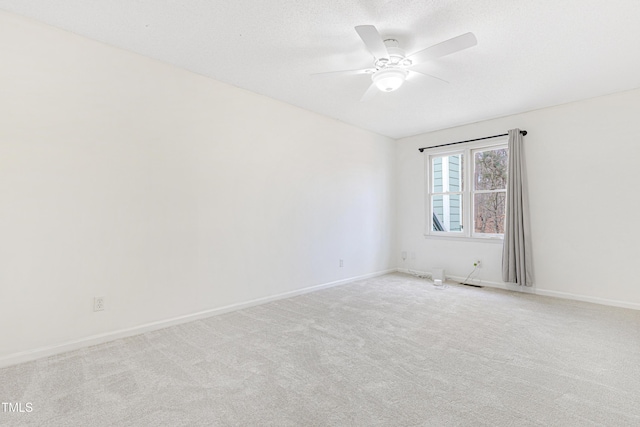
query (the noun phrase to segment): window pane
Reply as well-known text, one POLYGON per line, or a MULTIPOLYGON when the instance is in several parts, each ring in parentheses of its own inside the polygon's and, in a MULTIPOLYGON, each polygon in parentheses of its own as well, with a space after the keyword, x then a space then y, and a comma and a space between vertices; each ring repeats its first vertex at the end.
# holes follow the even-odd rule
POLYGON ((506 189, 507 170, 508 162, 508 152, 506 148, 498 149, 476 152, 474 158, 474 181, 476 190, 489 190, 506 189))
POLYGON ((462 206, 461 202, 462 196, 459 194, 453 194, 449 195, 436 195, 432 196, 431 204, 432 208, 432 231, 447 231, 458 232, 462 231, 462 206))
POLYGON ((504 234, 505 210, 505 206, 506 192, 496 192, 494 193, 483 193, 474 195, 474 231, 478 233, 504 234))
POLYGON ((432 181, 433 185, 432 192, 457 192, 462 191, 463 185, 463 154, 455 154, 455 155, 436 157, 432 158, 432 181))

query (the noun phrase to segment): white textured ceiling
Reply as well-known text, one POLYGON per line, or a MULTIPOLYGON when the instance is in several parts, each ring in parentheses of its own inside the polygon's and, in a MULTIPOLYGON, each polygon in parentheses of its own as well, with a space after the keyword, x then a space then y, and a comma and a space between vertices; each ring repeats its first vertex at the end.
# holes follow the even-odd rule
POLYGON ((232 0, 0 0, 0 8, 118 47, 135 52, 385 135, 396 138, 640 87, 640 0, 232 0), (371 67, 372 57, 353 28, 363 24, 375 25, 384 38, 394 37, 409 54, 463 33, 473 32, 478 40, 478 46, 423 64, 421 70, 448 80, 449 84, 428 78, 408 80, 397 92, 379 93, 372 101, 360 102, 360 98, 371 82, 368 75, 311 77, 311 73, 371 67))

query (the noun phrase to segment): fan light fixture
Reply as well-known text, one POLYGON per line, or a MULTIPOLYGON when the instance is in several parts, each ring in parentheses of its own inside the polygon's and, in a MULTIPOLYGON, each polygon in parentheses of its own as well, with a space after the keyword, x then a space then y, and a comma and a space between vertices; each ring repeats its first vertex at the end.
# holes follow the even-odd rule
POLYGON ((374 83, 378 89, 384 92, 389 92, 397 90, 404 82, 406 78, 407 74, 406 70, 395 68, 390 68, 388 69, 382 69, 376 72, 372 75, 372 79, 374 83))

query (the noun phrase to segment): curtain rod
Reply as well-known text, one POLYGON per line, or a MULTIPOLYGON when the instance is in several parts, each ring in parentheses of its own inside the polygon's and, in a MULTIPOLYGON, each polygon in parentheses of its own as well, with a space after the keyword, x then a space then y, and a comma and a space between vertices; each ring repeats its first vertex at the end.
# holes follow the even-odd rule
MULTIPOLYGON (((462 141, 443 144, 434 146, 426 147, 419 148, 419 151, 422 152, 426 149, 429 149, 441 147, 453 145, 470 142, 488 139, 505 136, 508 136, 508 133, 504 133, 506 134, 502 134, 490 136, 479 138, 462 141)), ((525 130, 521 130, 520 132, 523 136, 527 135, 527 131, 525 130)))

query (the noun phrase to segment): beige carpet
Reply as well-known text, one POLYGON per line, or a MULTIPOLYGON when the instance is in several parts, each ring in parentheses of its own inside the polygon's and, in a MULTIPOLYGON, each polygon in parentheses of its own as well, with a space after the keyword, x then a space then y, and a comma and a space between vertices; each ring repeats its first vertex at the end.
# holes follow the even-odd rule
POLYGON ((191 426, 195 425, 238 426, 640 426, 640 312, 590 304, 487 289, 453 286, 440 290, 422 280, 400 274, 392 274, 239 311, 0 370, 0 402, 32 402, 32 413, 0 413, 0 425, 75 426, 191 426))

